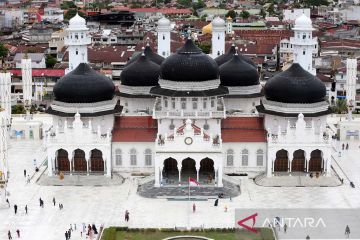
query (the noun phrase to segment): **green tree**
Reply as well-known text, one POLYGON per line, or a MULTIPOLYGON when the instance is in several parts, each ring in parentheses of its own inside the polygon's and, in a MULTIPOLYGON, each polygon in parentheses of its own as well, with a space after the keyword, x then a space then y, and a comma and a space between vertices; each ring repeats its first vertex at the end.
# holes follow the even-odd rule
POLYGON ((265 19, 266 15, 266 10, 265 12, 264 8, 261 8, 259 15, 264 19, 265 19))
POLYGON ((248 11, 244 10, 240 13, 240 17, 244 19, 248 19, 250 17, 250 13, 248 11))
POLYGON ((15 105, 13 106, 12 107, 12 114, 24 114, 26 113, 25 109, 23 105, 15 105))
POLYGON ((270 15, 274 15, 275 11, 274 4, 272 4, 274 3, 270 4, 268 8, 267 9, 267 10, 269 14, 270 15))
POLYGON ((179 5, 179 8, 187 8, 191 7, 192 3, 192 0, 177 0, 177 4, 179 5))
POLYGON ((201 43, 196 43, 196 44, 200 49, 201 47, 201 49, 204 53, 209 54, 211 49, 211 43, 209 42, 203 42, 201 43))
POLYGON ((46 67, 49 68, 53 68, 56 63, 57 63, 57 59, 54 57, 50 55, 48 55, 46 59, 46 67))
POLYGON ((0 56, 1 64, 2 64, 4 59, 8 56, 9 52, 9 51, 1 42, 0 45, 0 56))
POLYGON ((76 8, 76 6, 73 1, 65 1, 60 5, 61 7, 61 9, 65 9, 76 8))
POLYGON ((233 10, 229 10, 225 16, 226 17, 231 17, 233 19, 237 18, 236 17, 236 12, 233 10))
POLYGON ((330 3, 326 0, 304 0, 304 5, 307 7, 315 9, 314 8, 316 7, 324 5, 324 6, 328 6, 329 4, 330 3))
POLYGON ((76 9, 69 9, 64 16, 64 19, 69 20, 76 15, 77 12, 81 17, 85 17, 85 14, 84 13, 79 11, 76 9))
POLYGON ((347 113, 348 109, 347 103, 345 99, 338 99, 337 98, 336 103, 332 108, 333 112, 338 113, 336 114, 340 114, 347 113))

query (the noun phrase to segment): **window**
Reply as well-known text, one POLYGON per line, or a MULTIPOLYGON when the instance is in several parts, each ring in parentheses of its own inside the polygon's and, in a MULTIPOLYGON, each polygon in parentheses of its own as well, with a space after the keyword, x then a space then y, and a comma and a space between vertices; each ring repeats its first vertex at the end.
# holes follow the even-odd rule
POLYGON ((181 98, 181 109, 185 110, 186 108, 186 98, 181 98))
POLYGON ((264 154, 262 149, 258 149, 257 152, 257 166, 263 166, 263 158, 264 154))
POLYGON ((75 39, 78 39, 78 34, 75 34, 75 39))
POLYGON ((119 166, 122 165, 122 153, 121 149, 116 149, 115 152, 115 164, 119 166))
POLYGON ((151 149, 146 149, 145 152, 145 166, 151 166, 152 164, 152 153, 151 149))
POLYGON ((305 50, 303 50, 303 55, 305 55, 305 50))
POLYGON ((242 166, 248 166, 248 151, 247 149, 243 149, 242 152, 242 166))
POLYGON ((208 99, 204 98, 203 103, 203 109, 206 109, 207 107, 207 100, 208 99))
POLYGON ((306 34, 303 34, 303 39, 306 39, 306 34))
POLYGON ((234 162, 234 151, 232 149, 228 149, 227 152, 227 166, 233 166, 234 162))
POLYGON ((130 165, 132 166, 136 166, 137 162, 137 153, 135 149, 131 149, 130 152, 130 165))
POLYGON ((167 108, 168 108, 168 101, 166 97, 164 99, 164 107, 167 108))
POLYGON ((211 108, 214 108, 215 104, 214 100, 212 98, 211 103, 211 108))
POLYGON ((175 109, 176 107, 176 99, 174 98, 170 99, 172 100, 172 108, 175 109))
POLYGON ((197 109, 197 105, 198 107, 197 102, 198 98, 193 98, 192 101, 193 109, 197 109))
POLYGON ((82 32, 81 34, 81 38, 83 39, 83 35, 84 36, 82 32))

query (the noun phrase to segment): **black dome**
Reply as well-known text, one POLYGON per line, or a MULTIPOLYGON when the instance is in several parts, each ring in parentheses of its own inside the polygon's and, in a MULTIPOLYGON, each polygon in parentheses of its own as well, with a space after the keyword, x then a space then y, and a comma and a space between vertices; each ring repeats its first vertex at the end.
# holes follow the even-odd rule
POLYGON ((317 78, 302 68, 298 63, 294 63, 290 68, 283 72, 276 75, 272 78, 268 80, 265 86, 265 95, 266 99, 278 102, 289 103, 314 103, 323 101, 326 95, 326 91, 325 84, 317 78))
POLYGON ((226 86, 250 86, 259 84, 259 78, 257 70, 251 65, 246 62, 242 59, 241 59, 239 55, 235 54, 230 61, 227 62, 220 66, 219 70, 220 74, 221 85, 226 86))
MULTIPOLYGON (((225 54, 223 54, 214 59, 217 63, 219 67, 220 66, 228 61, 232 59, 233 55, 238 51, 236 51, 236 47, 233 43, 232 45, 225 54)), ((240 58, 247 63, 253 66, 253 67, 257 67, 256 66, 250 58, 239 54, 239 58, 240 58)))
POLYGON ((189 81, 193 82, 200 81, 204 81, 218 79, 218 66, 216 62, 211 58, 207 55, 203 53, 201 49, 194 45, 193 41, 190 39, 188 39, 183 47, 179 48, 176 53, 172 55, 165 59, 161 66, 161 71, 160 76, 162 79, 176 81, 189 81))
MULTIPOLYGON (((165 58, 164 58, 156 53, 154 53, 149 45, 146 45, 143 52, 145 53, 145 57, 146 56, 152 61, 159 65, 163 62, 165 58)), ((136 61, 142 54, 142 52, 140 52, 135 54, 134 54, 126 64, 125 66, 127 66, 132 63, 136 61)))
POLYGON ((142 54, 136 61, 125 67, 121 73, 120 77, 122 85, 133 86, 153 86, 158 85, 158 82, 160 70, 160 66, 151 61, 146 55, 142 54))
POLYGON ((53 89, 56 101, 71 103, 90 103, 104 101, 113 99, 115 87, 112 80, 101 74, 92 69, 88 64, 84 63, 80 63, 77 68, 72 71, 61 78, 59 80, 55 85, 53 89))

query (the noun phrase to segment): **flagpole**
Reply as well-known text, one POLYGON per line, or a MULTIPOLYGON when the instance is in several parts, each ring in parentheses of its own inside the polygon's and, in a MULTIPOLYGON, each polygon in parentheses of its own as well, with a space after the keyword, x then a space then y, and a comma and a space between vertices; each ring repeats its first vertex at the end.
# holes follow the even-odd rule
POLYGON ((189 218, 190 214, 189 212, 190 210, 190 176, 188 179, 188 207, 187 226, 188 230, 190 230, 190 219, 189 221, 190 216, 189 218))

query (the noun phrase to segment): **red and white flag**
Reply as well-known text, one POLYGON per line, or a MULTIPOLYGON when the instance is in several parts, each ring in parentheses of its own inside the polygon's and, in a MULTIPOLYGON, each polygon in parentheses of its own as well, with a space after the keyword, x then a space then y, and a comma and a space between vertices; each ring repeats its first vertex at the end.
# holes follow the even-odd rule
POLYGON ((200 185, 199 182, 198 182, 194 179, 190 177, 189 178, 189 185, 192 186, 199 186, 200 185))

